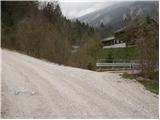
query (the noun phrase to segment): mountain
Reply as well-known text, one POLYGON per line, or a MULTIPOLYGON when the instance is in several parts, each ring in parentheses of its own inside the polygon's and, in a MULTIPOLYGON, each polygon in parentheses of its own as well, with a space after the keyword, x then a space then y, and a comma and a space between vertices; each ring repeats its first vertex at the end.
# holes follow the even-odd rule
POLYGON ((134 1, 132 2, 119 2, 110 6, 97 11, 91 13, 86 15, 79 18, 78 19, 83 22, 87 23, 92 26, 97 27, 101 27, 104 29, 101 31, 107 30, 111 30, 112 32, 122 27, 125 23, 124 21, 127 19, 131 20, 135 20, 137 18, 143 18, 147 16, 149 16, 157 20, 158 22, 158 3, 159 5, 158 1, 134 1))

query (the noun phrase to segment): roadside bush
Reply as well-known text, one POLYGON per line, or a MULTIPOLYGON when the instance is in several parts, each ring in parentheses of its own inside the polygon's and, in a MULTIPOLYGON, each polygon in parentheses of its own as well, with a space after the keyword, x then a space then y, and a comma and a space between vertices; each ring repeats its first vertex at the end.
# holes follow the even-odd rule
POLYGON ((96 52, 99 46, 99 38, 96 32, 93 27, 88 26, 88 25, 77 20, 73 21, 67 19, 63 16, 61 12, 60 7, 56 1, 51 2, 47 2, 41 6, 41 9, 38 8, 40 2, 35 2, 31 1, 27 2, 23 1, 19 2, 17 1, 11 2, 7 1, 2 1, 3 6, 2 7, 2 47, 5 48, 16 50, 25 54, 38 58, 46 59, 46 60, 60 64, 72 66, 76 67, 94 69, 96 61, 96 52), (79 46, 77 52, 73 54, 72 51, 72 46, 75 45, 79 46))

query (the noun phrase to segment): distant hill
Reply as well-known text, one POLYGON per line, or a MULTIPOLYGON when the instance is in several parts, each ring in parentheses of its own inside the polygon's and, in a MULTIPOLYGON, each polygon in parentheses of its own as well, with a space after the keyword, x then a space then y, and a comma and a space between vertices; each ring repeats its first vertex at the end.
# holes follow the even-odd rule
POLYGON ((158 3, 159 5, 158 1, 136 1, 132 2, 121 2, 114 4, 110 6, 97 11, 91 13, 86 15, 79 18, 78 19, 83 22, 87 23, 90 25, 99 28, 102 32, 106 31, 104 32, 108 31, 108 34, 111 33, 116 30, 122 27, 124 24, 125 19, 128 19, 133 20, 137 18, 143 18, 147 16, 149 16, 153 18, 158 21, 158 3))

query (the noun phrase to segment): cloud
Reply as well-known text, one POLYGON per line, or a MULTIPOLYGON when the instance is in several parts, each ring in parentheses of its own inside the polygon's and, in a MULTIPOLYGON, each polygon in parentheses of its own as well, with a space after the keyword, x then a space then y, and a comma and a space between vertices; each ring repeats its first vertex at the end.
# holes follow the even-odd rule
POLYGON ((68 18, 76 18, 84 15, 95 11, 104 7, 106 7, 114 3, 115 2, 108 1, 110 2, 85 2, 87 1, 83 2, 78 2, 78 0, 77 0, 73 2, 72 3, 71 0, 63 0, 63 2, 59 2, 60 4, 61 9, 63 14, 64 15, 68 18), (68 2, 66 1, 70 1, 70 2, 68 2))
MULTIPOLYGON (((68 18, 76 18, 82 16, 91 12, 93 12, 99 9, 101 9, 108 6, 112 5, 119 2, 126 1, 137 1, 135 0, 58 0, 59 3, 63 14, 65 16, 68 18)), ((145 0, 148 1, 152 1, 150 0, 145 0)), ((48 1, 52 1, 54 0, 50 0, 48 1)), ((138 1, 142 1, 144 0, 140 0, 138 1)))

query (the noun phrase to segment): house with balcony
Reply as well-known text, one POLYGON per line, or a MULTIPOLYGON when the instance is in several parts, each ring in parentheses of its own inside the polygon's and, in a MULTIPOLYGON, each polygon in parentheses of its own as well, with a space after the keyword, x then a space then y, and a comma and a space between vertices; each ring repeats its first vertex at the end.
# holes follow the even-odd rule
POLYGON ((117 38, 114 37, 116 36, 110 36, 112 37, 103 38, 105 39, 101 40, 103 47, 104 48, 125 48, 126 47, 126 43, 124 41, 120 40, 117 38))

